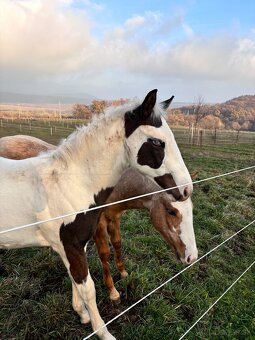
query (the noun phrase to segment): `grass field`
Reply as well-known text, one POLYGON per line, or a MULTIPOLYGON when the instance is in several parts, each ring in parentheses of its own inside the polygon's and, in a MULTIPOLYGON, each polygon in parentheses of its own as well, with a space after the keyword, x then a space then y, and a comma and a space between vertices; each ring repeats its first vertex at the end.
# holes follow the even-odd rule
MULTIPOLYGON (((6 251, 0 249, 0 339, 81 339, 91 332, 91 325, 81 325, 71 305, 71 283, 59 258, 51 249, 32 248, 6 251)), ((197 319, 255 259, 255 223, 237 236, 145 300, 109 326, 109 330, 119 339, 128 340, 140 339, 145 340, 178 339, 197 319)), ((126 266, 130 276, 125 280, 120 280, 116 270, 112 266, 116 287, 122 292, 121 304, 116 305, 110 302, 102 281, 102 272, 93 242, 89 244, 88 254, 91 273, 96 286, 98 307, 103 318, 106 322, 182 269, 183 265, 179 263, 156 231, 151 226, 146 211, 130 211, 124 215, 122 224, 123 249, 126 266)), ((254 169, 233 175, 195 185, 193 197, 194 209, 194 226, 200 256, 255 219, 255 178, 254 169)), ((186 339, 255 339, 255 268, 253 267, 198 324, 188 335, 186 339)), ((245 144, 223 144, 200 147, 180 144, 180 148, 190 172, 198 172, 199 179, 250 166, 255 164, 255 148, 253 142, 245 144)), ((70 131, 58 129, 59 133, 51 135, 39 129, 30 133, 55 144, 59 138, 66 137, 70 131)), ((10 134, 21 133, 7 128, 0 128, 0 136, 10 134)))
MULTIPOLYGON (((31 119, 12 119, 0 118, 0 136, 6 136, 16 134, 23 134, 34 135, 40 138, 43 138, 49 142, 56 143, 58 142, 60 138, 64 138, 70 134, 76 126, 84 123, 84 120, 70 119, 55 120, 43 119, 39 120, 31 119)), ((227 130, 221 130, 207 129, 208 130, 202 129, 202 137, 200 141, 200 130, 194 133, 193 144, 198 145, 202 142, 202 145, 227 144, 255 144, 255 132, 227 130)), ((173 129, 177 142, 183 144, 190 144, 189 128, 185 127, 173 127, 173 129)))

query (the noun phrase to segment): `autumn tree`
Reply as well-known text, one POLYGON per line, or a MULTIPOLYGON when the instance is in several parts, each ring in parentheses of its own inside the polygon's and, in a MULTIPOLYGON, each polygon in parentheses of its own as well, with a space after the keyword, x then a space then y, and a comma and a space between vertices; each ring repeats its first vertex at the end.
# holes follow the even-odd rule
POLYGON ((239 123, 237 122, 232 122, 231 126, 232 128, 233 129, 238 131, 238 129, 239 131, 241 127, 239 123))
POLYGON ((201 95, 196 98, 198 99, 195 99, 194 104, 192 105, 191 112, 192 116, 193 114, 194 120, 194 128, 196 132, 197 128, 197 127, 199 123, 208 113, 208 112, 204 103, 204 99, 201 95))
POLYGON ((78 103, 74 105, 73 108, 72 112, 74 117, 76 118, 83 119, 90 119, 91 117, 91 111, 89 107, 89 106, 82 104, 78 104, 78 103))
POLYGON ((224 128, 224 124, 219 117, 213 116, 215 115, 209 114, 211 115, 208 115, 201 120, 201 126, 206 129, 220 129, 224 128))
POLYGON ((107 106, 107 102, 104 100, 93 100, 91 106, 91 111, 94 113, 102 113, 107 106))

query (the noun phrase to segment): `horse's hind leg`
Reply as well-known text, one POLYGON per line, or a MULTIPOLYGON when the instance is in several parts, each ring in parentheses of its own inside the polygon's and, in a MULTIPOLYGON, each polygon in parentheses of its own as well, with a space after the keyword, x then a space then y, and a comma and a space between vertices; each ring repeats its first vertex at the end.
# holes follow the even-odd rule
POLYGON ((116 290, 110 270, 109 264, 110 256, 110 250, 108 242, 107 226, 107 222, 105 217, 103 213, 102 213, 95 233, 93 237, 95 241, 98 253, 99 256, 102 264, 103 272, 103 279, 106 287, 107 287, 109 294, 110 299, 113 300, 117 300, 121 297, 120 296, 119 292, 116 290))
POLYGON ((108 229, 108 233, 110 237, 111 242, 113 246, 115 254, 114 253, 116 267, 120 273, 121 277, 124 278, 128 276, 128 274, 125 268, 122 256, 122 246, 120 228, 120 222, 121 216, 115 216, 115 218, 109 223, 107 227, 108 229))

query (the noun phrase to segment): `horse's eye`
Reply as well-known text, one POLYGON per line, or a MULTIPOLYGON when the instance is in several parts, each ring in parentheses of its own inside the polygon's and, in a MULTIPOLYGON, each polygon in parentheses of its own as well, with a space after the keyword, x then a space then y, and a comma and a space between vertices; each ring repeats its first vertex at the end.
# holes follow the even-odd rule
POLYGON ((148 139, 147 141, 155 146, 164 148, 165 147, 165 143, 159 139, 153 138, 148 138, 148 139))
POLYGON ((166 209, 168 214, 172 216, 176 217, 176 211, 174 211, 176 210, 166 209))

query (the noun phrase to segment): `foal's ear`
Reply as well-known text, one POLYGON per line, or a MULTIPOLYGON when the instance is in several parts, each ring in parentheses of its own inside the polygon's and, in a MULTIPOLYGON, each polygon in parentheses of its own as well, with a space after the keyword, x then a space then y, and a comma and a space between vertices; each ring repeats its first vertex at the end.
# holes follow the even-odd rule
POLYGON ((144 119, 148 118, 151 114, 155 105, 157 97, 157 89, 153 89, 155 90, 150 91, 146 96, 142 104, 141 104, 143 116, 144 119))
POLYGON ((173 95, 172 97, 164 101, 160 102, 160 105, 164 108, 162 109, 167 110, 172 101, 174 97, 173 95))

